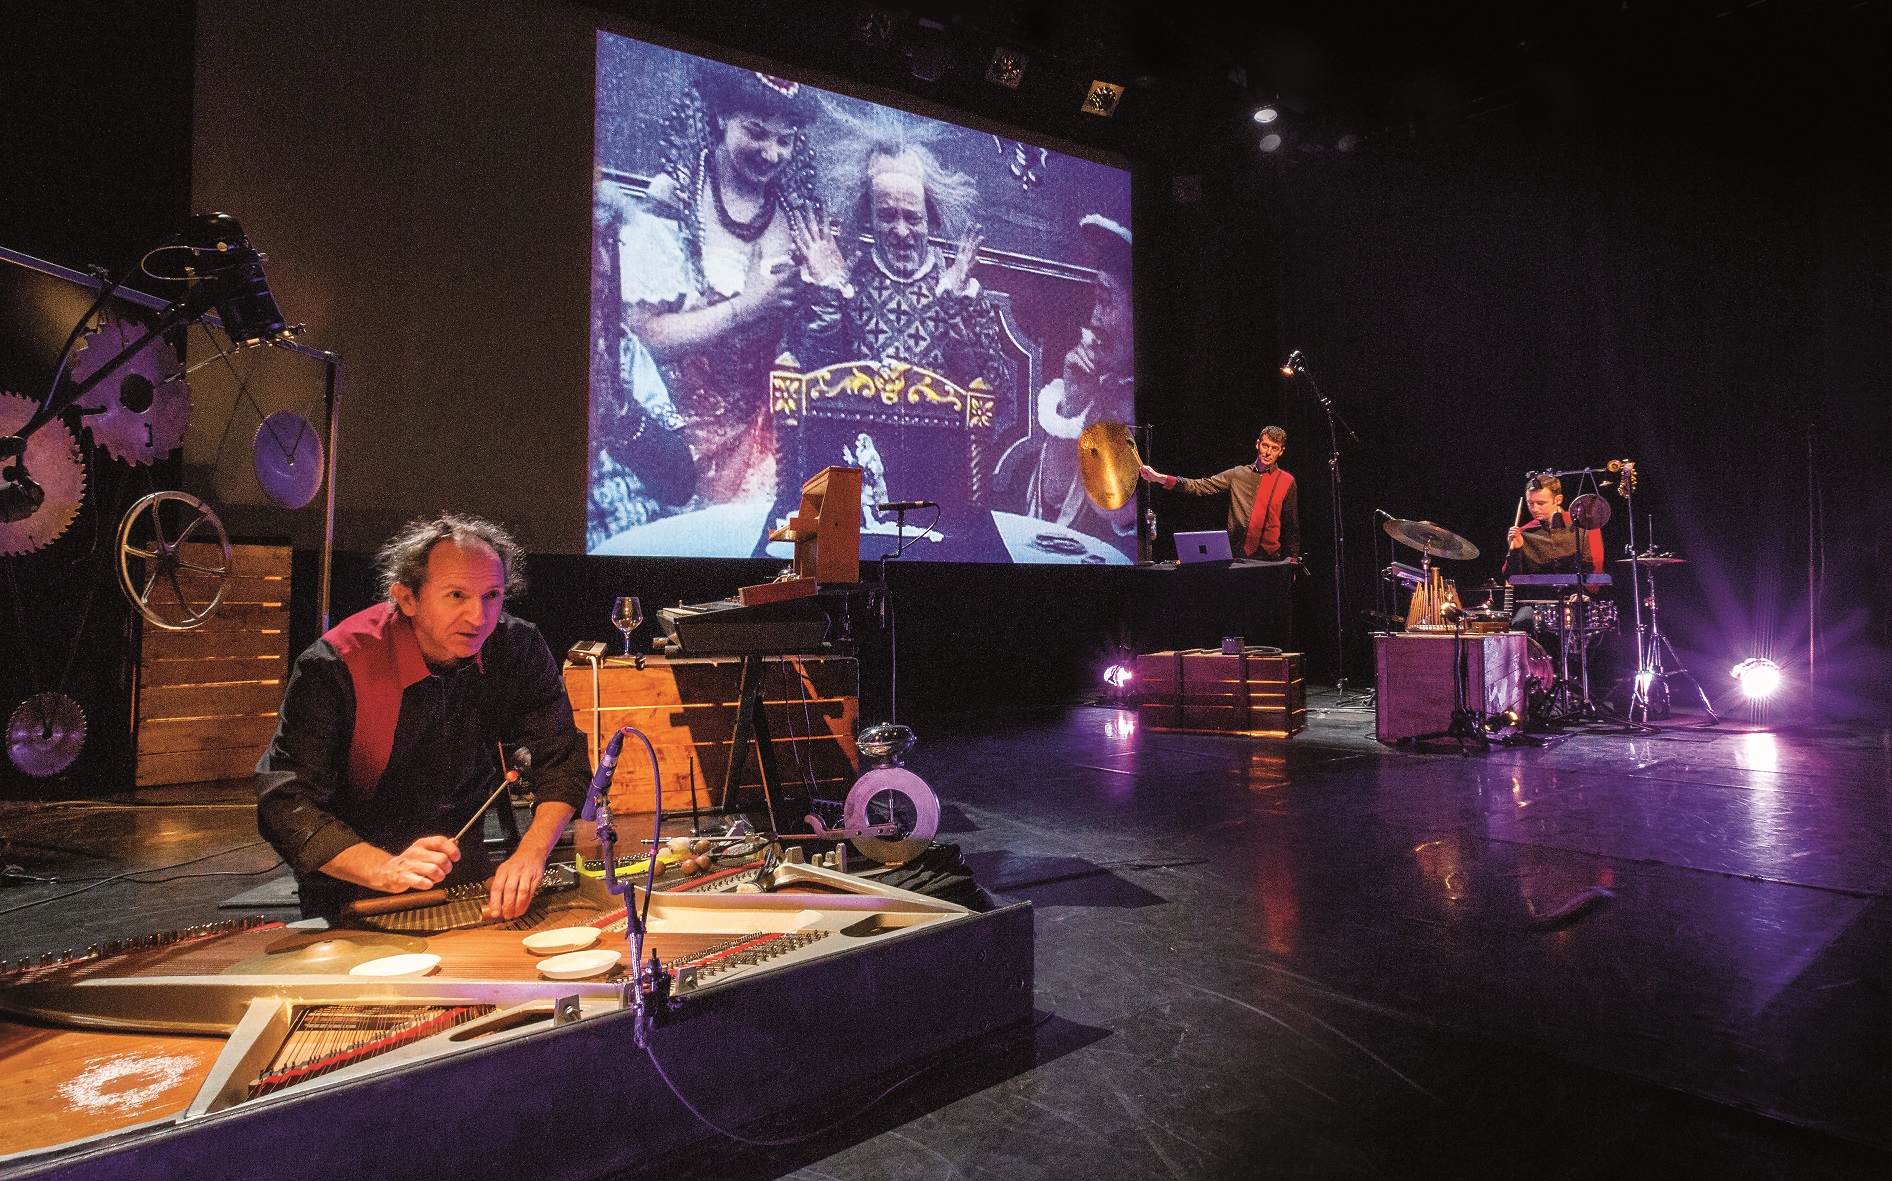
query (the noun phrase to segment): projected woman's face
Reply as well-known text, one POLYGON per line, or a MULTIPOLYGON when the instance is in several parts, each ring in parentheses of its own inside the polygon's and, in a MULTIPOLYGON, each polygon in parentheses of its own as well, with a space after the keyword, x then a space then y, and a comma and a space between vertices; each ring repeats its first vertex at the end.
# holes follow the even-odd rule
POLYGON ((890 270, 902 277, 910 276, 919 270, 925 258, 929 227, 924 188, 918 178, 902 172, 884 171, 873 176, 871 187, 873 231, 882 259, 890 270))
POLYGON ((723 150, 736 180, 744 186, 760 188, 773 179, 792 154, 798 127, 784 120, 739 114, 723 120, 723 150))

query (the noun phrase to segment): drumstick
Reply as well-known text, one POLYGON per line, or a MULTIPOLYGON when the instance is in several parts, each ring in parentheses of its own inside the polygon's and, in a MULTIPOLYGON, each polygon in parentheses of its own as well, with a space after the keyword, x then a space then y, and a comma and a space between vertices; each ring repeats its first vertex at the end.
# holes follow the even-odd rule
POLYGON ((1517 528, 1521 523, 1521 519, 1525 504, 1525 497, 1520 496, 1514 516, 1514 521, 1513 528, 1517 528))
POLYGON ((507 791, 510 786, 519 779, 519 771, 510 769, 505 773, 501 783, 452 838, 456 845, 476 821, 484 815, 487 810, 499 797, 501 793, 507 791))

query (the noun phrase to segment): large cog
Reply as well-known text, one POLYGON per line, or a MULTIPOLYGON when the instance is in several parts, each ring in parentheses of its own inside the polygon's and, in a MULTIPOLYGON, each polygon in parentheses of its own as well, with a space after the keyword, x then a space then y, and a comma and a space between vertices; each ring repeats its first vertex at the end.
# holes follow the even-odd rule
MULTIPOLYGON (((29 515, 14 521, 0 520, 0 556, 18 555, 40 549, 59 537, 77 517, 85 492, 85 470, 78 441, 61 419, 50 420, 27 440, 23 460, 27 475, 45 497, 29 515)), ((32 400, 9 392, 0 392, 0 439, 14 434, 31 419, 38 407, 32 400)), ((10 482, 5 463, 0 461, 0 483, 10 482)))
MULTIPOLYGON (((95 442, 120 461, 142 466, 163 458, 182 445, 192 409, 191 391, 176 353, 161 336, 152 338, 126 363, 78 401, 86 413, 84 420, 95 442)), ((107 322, 85 339, 72 357, 70 379, 75 384, 82 384, 146 330, 136 323, 107 322)))

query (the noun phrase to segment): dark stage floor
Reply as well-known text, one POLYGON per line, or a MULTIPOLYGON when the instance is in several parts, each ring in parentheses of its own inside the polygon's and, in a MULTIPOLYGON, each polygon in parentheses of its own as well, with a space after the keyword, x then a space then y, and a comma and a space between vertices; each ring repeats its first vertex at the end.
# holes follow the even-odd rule
MULTIPOLYGON (((1594 734, 1471 757, 1385 749, 1372 740, 1370 712, 1318 708, 1310 729, 1289 742, 1139 732, 1130 712, 1084 707, 988 726, 925 730, 912 762, 946 801, 943 839, 960 843, 985 886, 1037 907, 1037 1028, 937 1067, 840 1128, 790 1148, 711 1147, 650 1174, 666 1177, 944 1178, 1473 1177, 1882 1177, 1892 1173, 1891 1016, 1892 730, 1860 726, 1776 733, 1681 729, 1646 737, 1594 734), (1589 907, 1559 918, 1569 902, 1600 886, 1589 907)), ((212 807, 0 805, 5 861, 60 878, 255 871, 272 863, 239 793, 212 807)), ((80 886, 16 885, 1 892, 0 955, 15 956, 219 917, 216 904, 270 875, 105 883, 51 905, 12 909, 80 886)), ((837 1046, 848 1036, 846 997, 810 1001, 832 1006, 837 1046)), ((808 1128, 847 1112, 832 1103, 805 1113, 808 1128)), ((608 1134, 609 1116, 573 1121, 608 1134)))

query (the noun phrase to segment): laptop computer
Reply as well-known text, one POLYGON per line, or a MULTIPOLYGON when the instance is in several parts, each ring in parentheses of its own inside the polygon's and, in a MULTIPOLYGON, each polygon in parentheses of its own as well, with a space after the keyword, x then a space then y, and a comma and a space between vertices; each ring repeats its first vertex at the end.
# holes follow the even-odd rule
POLYGON ((1229 536, 1225 530, 1196 532, 1179 532, 1174 535, 1179 564, 1193 564, 1215 562, 1231 562, 1233 558, 1229 536))

